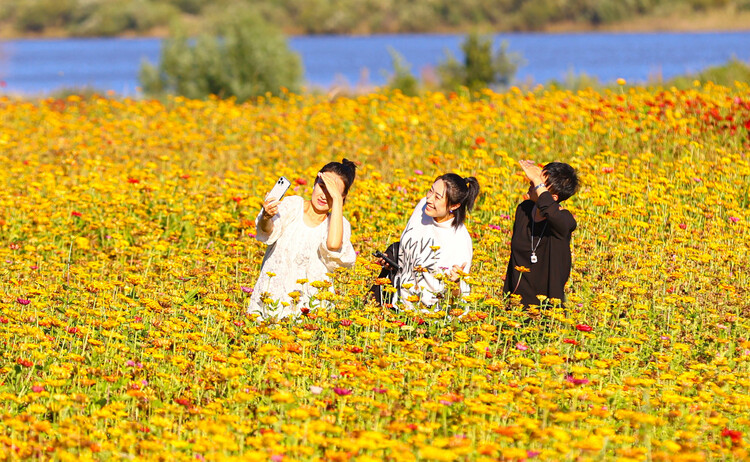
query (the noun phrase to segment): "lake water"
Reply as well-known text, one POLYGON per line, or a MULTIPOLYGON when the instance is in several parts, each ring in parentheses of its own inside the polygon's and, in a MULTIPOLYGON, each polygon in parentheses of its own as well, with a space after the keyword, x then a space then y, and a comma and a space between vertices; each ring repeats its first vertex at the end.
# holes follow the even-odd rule
MULTIPOLYGON (((561 81, 571 74, 587 74, 606 84, 621 77, 634 84, 699 71, 707 67, 723 64, 733 57, 746 62, 750 61, 750 31, 713 33, 657 33, 501 34, 494 36, 496 49, 502 41, 508 42, 508 51, 521 54, 525 62, 517 73, 516 82, 548 83, 551 79, 561 81)), ((158 62, 162 42, 158 39, 131 39, 107 38, 101 39, 22 40, 0 42, 0 93, 21 94, 45 94, 63 88, 90 86, 99 90, 112 90, 121 95, 138 96, 138 71, 143 61, 158 62)), ((307 36, 289 38, 290 47, 302 56, 307 85, 328 88, 337 84, 351 87, 381 85, 385 83, 392 69, 391 48, 401 54, 417 76, 429 76, 449 52, 460 59, 464 35, 378 35, 362 37, 338 36, 307 36)))

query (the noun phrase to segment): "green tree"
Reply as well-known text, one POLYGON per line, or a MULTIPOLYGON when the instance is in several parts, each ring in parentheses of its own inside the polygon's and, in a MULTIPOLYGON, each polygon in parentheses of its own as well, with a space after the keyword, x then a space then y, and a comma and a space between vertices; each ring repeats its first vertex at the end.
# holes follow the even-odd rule
POLYGON ((438 74, 444 89, 455 89, 461 86, 467 87, 470 91, 476 91, 486 87, 503 88, 509 86, 512 82, 518 69, 523 62, 522 57, 517 53, 509 53, 507 41, 503 41, 497 52, 493 54, 493 41, 491 37, 480 36, 476 33, 471 33, 466 38, 461 47, 464 54, 464 62, 459 62, 453 55, 449 53, 446 61, 438 65, 438 74))
POLYGON ((180 28, 174 28, 171 37, 165 41, 158 69, 147 62, 142 65, 139 77, 144 93, 148 96, 160 96, 166 93, 177 94, 191 98, 200 99, 213 95, 223 98, 234 97, 240 102, 266 93, 279 94, 283 88, 299 92, 303 71, 300 57, 289 49, 286 39, 280 31, 266 23, 253 13, 241 12, 232 15, 217 24, 217 35, 201 35, 192 43, 180 28))
POLYGON ((389 54, 391 55, 392 65, 394 69, 394 73, 390 76, 388 84, 389 88, 400 90, 404 95, 411 96, 416 96, 419 92, 419 83, 416 77, 411 72, 411 65, 405 60, 403 56, 394 49, 389 48, 389 54))

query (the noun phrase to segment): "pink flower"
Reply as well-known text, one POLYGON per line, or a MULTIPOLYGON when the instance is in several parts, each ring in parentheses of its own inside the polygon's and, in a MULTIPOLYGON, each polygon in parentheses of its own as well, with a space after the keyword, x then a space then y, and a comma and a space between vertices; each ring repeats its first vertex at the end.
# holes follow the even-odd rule
POLYGON ((528 346, 523 343, 520 342, 515 345, 518 350, 524 351, 528 350, 528 346))
POLYGON ((22 305, 27 305, 31 302, 30 301, 29 299, 19 298, 21 297, 17 298, 17 302, 22 305))
POLYGON ((740 221, 740 218, 732 216, 733 217, 729 217, 729 220, 734 223, 736 223, 740 221))
POLYGON ((253 292, 253 288, 245 286, 240 286, 241 291, 245 293, 251 293, 253 292))
POLYGON ((45 390, 44 386, 39 385, 35 385, 30 389, 35 393, 39 393, 45 390))
POLYGON ((565 379, 567 382, 572 383, 575 385, 584 385, 589 383, 589 380, 585 378, 578 379, 573 377, 572 375, 567 375, 565 379))
POLYGON ((352 394, 352 390, 338 387, 334 387, 336 388, 333 388, 334 393, 341 396, 346 396, 352 394))
POLYGON ((311 385, 309 390, 312 394, 317 395, 321 394, 323 390, 323 388, 319 386, 311 385))
POLYGON ((687 227, 688 226, 684 223, 680 223, 679 225, 680 229, 681 229, 685 230, 687 227))
POLYGON ((421 170, 418 169, 414 170, 414 172, 416 175, 423 175, 424 172, 421 170))

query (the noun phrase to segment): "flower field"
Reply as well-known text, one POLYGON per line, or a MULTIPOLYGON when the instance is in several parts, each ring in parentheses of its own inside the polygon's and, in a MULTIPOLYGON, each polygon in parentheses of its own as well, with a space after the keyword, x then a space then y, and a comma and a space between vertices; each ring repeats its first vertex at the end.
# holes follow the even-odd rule
POLYGON ((687 90, 619 88, 602 92, 540 89, 474 96, 431 94, 418 98, 378 94, 341 98, 290 95, 239 105, 229 101, 139 101, 73 97, 32 102, 0 99, 0 415, 0 460, 293 460, 372 461, 742 460, 750 458, 750 212, 750 88, 706 85, 687 90), (308 198, 317 168, 342 156, 359 162, 358 176, 345 205, 359 259, 355 269, 337 272, 331 310, 313 309, 297 319, 258 324, 244 312, 265 250, 254 238, 254 220, 264 194, 280 174, 292 179, 295 192, 308 198), (365 297, 379 270, 370 254, 398 238, 411 211, 438 174, 450 171, 477 177, 483 190, 467 225, 475 240, 470 296, 437 313, 393 312, 369 303, 365 297), (578 219, 567 305, 527 314, 502 297, 513 213, 528 185, 516 160, 566 161, 578 169, 584 186, 566 205, 578 219))

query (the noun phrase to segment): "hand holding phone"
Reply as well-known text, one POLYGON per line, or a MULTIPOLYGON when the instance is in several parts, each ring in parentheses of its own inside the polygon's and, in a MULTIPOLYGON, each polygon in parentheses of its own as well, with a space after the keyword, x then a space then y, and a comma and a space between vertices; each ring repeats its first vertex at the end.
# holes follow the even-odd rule
POLYGON ((285 177, 281 176, 274 185, 271 191, 265 196, 265 200, 274 199, 280 201, 291 185, 291 182, 285 177))
POLYGON ((374 256, 381 259, 395 270, 399 270, 400 268, 397 262, 396 262, 388 256, 382 252, 381 251, 377 251, 373 253, 373 257, 374 256))
POLYGON ((277 181, 270 192, 266 195, 262 206, 264 218, 269 219, 278 213, 278 207, 280 200, 289 188, 291 183, 288 179, 282 176, 277 181))

